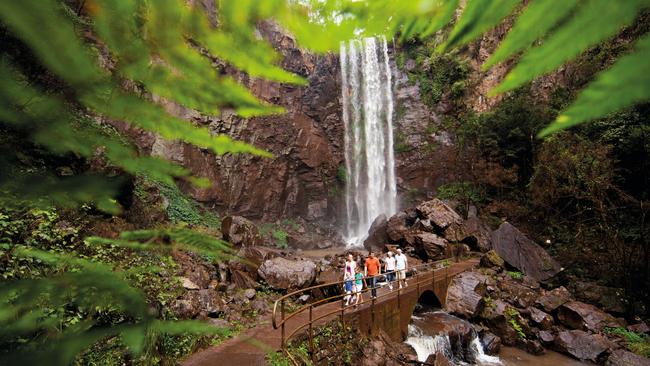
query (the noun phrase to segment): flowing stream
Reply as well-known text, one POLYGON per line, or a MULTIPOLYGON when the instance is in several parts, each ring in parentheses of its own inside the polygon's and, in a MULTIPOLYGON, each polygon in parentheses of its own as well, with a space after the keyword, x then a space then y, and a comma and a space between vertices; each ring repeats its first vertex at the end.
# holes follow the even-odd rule
POLYGON ((579 366, 587 364, 549 350, 542 355, 538 356, 531 355, 520 349, 511 347, 502 347, 498 357, 485 354, 483 347, 475 331, 470 323, 442 311, 438 311, 428 308, 413 315, 411 324, 409 324, 407 340, 405 342, 415 349, 419 361, 425 362, 429 356, 441 353, 455 365, 502 366, 579 366))
POLYGON ((388 217, 396 212, 396 186, 393 141, 393 99, 391 70, 386 39, 382 37, 351 41, 341 44, 340 56, 342 85, 342 105, 345 130, 346 207, 347 221, 345 236, 349 246, 358 246, 362 244, 372 223, 379 215, 384 214, 388 217))

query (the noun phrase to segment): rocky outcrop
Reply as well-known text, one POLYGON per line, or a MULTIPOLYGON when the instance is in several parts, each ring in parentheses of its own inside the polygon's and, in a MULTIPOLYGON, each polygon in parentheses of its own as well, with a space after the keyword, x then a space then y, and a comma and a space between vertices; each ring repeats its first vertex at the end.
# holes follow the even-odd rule
POLYGON ((477 315, 482 309, 482 298, 486 292, 486 287, 487 277, 477 272, 464 272, 454 277, 450 283, 447 291, 446 308, 449 312, 468 318, 471 318, 477 315))
POLYGON ((560 306, 572 299, 571 295, 567 289, 561 286, 545 293, 535 302, 543 309, 547 312, 552 312, 560 306))
POLYGON ((284 290, 297 289, 309 286, 313 283, 317 275, 317 268, 314 262, 307 260, 291 260, 280 257, 267 260, 259 267, 258 272, 259 276, 271 287, 278 290, 284 290))
POLYGON ((223 219, 221 228, 223 239, 229 242, 235 246, 257 246, 263 244, 263 240, 256 225, 246 218, 239 216, 228 216, 223 219))
POLYGON ((486 332, 481 336, 480 340, 486 354, 493 355, 498 354, 501 346, 501 339, 497 336, 490 332, 486 332))
POLYGON ((317 55, 302 50, 290 35, 272 22, 259 22, 257 26, 260 36, 268 41, 283 58, 280 66, 305 78, 308 83, 304 86, 284 84, 251 77, 216 59, 215 64, 221 73, 229 76, 247 88, 262 101, 283 107, 287 113, 245 119, 227 108, 222 109, 220 115, 207 116, 155 96, 151 97, 170 113, 202 127, 207 127, 213 134, 224 134, 238 140, 250 143, 273 154, 274 158, 262 158, 246 154, 230 154, 221 156, 179 141, 167 141, 160 137, 121 123, 114 123, 116 128, 132 139, 142 154, 164 157, 182 165, 194 175, 208 178, 213 184, 207 188, 198 188, 182 182, 181 188, 195 199, 220 212, 268 221, 284 217, 300 217, 325 225, 334 224, 342 199, 342 183, 336 177, 343 160, 343 124, 341 120, 339 59, 335 54, 317 55))
POLYGON ((608 348, 608 343, 605 338, 600 335, 595 335, 579 330, 561 331, 557 336, 554 344, 559 350, 581 360, 589 360, 595 362, 597 361, 599 356, 605 352, 608 348))
POLYGON ((381 214, 374 220, 368 232, 368 237, 365 239, 363 244, 366 249, 377 253, 382 252, 385 245, 389 243, 387 232, 387 219, 385 215, 381 214))
POLYGON ((607 359, 604 366, 650 366, 650 359, 646 358, 625 350, 620 349, 612 352, 607 359))
POLYGON ((561 270, 560 266, 543 248, 532 241, 515 227, 509 223, 505 222, 496 230, 491 235, 491 240, 494 250, 510 265, 516 268, 525 274, 530 276, 540 281, 546 280, 554 276, 561 270))
POLYGON ((416 252, 420 253, 420 256, 426 259, 434 260, 448 257, 449 249, 448 251, 449 245, 448 241, 440 237, 433 233, 425 232, 420 232, 413 235, 415 244, 414 247, 416 252))
POLYGON ((586 330, 594 332, 599 332, 605 327, 616 327, 621 325, 614 317, 604 312, 592 305, 576 301, 572 301, 564 304, 559 307, 557 316, 560 322, 571 329, 575 329, 586 330))
POLYGON ((595 283, 582 281, 576 279, 571 282, 569 288, 571 291, 579 300, 597 305, 597 306, 605 311, 620 314, 625 313, 627 304, 624 299, 624 290, 621 288, 610 287, 599 285, 595 283))
POLYGON ((551 329, 554 324, 554 320, 553 316, 538 309, 531 306, 528 310, 531 320, 538 326, 542 329, 547 330, 551 329))
POLYGON ((481 266, 488 268, 496 267, 499 268, 503 268, 505 264, 504 260, 493 250, 490 250, 481 257, 480 262, 481 266))
POLYGON ((439 229, 443 231, 453 225, 460 226, 462 223, 462 219, 454 210, 439 199, 434 199, 420 204, 416 208, 418 216, 429 221, 439 229))

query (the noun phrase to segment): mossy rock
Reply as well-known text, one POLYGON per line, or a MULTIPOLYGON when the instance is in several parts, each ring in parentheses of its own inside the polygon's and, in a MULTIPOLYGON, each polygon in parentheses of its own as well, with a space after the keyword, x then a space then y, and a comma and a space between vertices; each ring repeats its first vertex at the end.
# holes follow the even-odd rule
POLYGON ((493 250, 489 250, 491 251, 486 252, 481 258, 480 262, 481 266, 489 268, 494 267, 499 267, 503 268, 505 264, 504 260, 493 250))

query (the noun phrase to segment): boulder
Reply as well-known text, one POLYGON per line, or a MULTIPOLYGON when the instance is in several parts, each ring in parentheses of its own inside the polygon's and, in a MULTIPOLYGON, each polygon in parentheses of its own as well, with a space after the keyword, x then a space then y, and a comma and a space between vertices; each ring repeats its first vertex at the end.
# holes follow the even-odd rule
POLYGON ((453 224, 460 225, 462 224, 462 218, 450 207, 439 199, 434 199, 420 204, 416 207, 416 211, 420 219, 426 219, 430 220, 431 224, 438 228, 439 230, 443 231, 453 224))
POLYGON ((650 333, 650 327, 645 323, 642 322, 640 323, 627 326, 627 329, 632 332, 639 333, 650 333))
POLYGON ((180 282, 182 287, 188 290, 198 290, 200 287, 189 279, 190 278, 184 277, 179 277, 180 282))
POLYGON ((573 281, 569 288, 576 297, 577 299, 597 306, 601 309, 607 312, 620 314, 624 314, 626 310, 626 304, 624 300, 624 291, 622 288, 618 288, 603 286, 591 282, 573 281))
POLYGON ((241 270, 234 269, 236 270, 231 270, 231 282, 235 287, 243 289, 252 288, 257 288, 260 284, 252 278, 248 273, 241 270))
POLYGON ((463 272, 452 279, 447 290, 446 305, 446 309, 450 312, 457 314, 466 318, 471 318, 480 313, 483 305, 482 298, 486 293, 486 282, 488 282, 488 277, 477 272, 463 272))
POLYGON ((463 242, 469 245, 474 250, 482 252, 486 252, 492 249, 490 235, 491 237, 491 230, 482 220, 477 217, 471 217, 461 223, 452 223, 444 231, 444 235, 448 240, 453 241, 463 242))
POLYGON ((525 350, 529 353, 535 355, 540 355, 544 353, 545 351, 540 341, 536 340, 526 339, 527 340, 523 340, 525 350))
POLYGON ((517 281, 512 279, 508 276, 505 276, 505 280, 499 281, 498 285, 505 296, 501 296, 507 301, 519 308, 526 308, 534 304, 539 295, 537 291, 517 281))
POLYGON ((221 227, 222 235, 223 239, 235 246, 257 246, 263 244, 263 240, 255 224, 251 221, 241 216, 228 216, 223 219, 221 227))
POLYGON ((596 362, 599 356, 605 352, 608 348, 608 342, 600 335, 593 335, 580 330, 572 330, 568 331, 562 331, 555 337, 554 344, 558 350, 581 360, 588 360, 596 362))
POLYGON ((577 301, 572 301, 564 304, 559 307, 557 316, 559 321, 564 325, 571 329, 588 330, 594 332, 598 332, 607 326, 612 327, 621 326, 613 316, 604 312, 592 305, 577 301))
POLYGON ((533 307, 529 307, 528 310, 531 320, 541 328, 545 330, 549 330, 554 324, 554 318, 550 315, 538 309, 533 307))
POLYGON ((567 302, 572 300, 571 295, 565 287, 561 286, 559 287, 547 292, 539 298, 536 302, 541 308, 547 312, 552 312, 560 306, 567 302))
POLYGON ((259 276, 274 289, 281 290, 298 289, 306 287, 313 283, 317 275, 316 264, 308 260, 291 260, 280 257, 267 260, 259 267, 258 272, 259 276))
POLYGON ((485 319, 491 331, 501 338, 502 343, 509 346, 515 346, 522 340, 518 333, 513 327, 510 322, 510 313, 514 313, 516 322, 521 327, 523 332, 526 334, 530 333, 530 329, 524 319, 517 312, 513 312, 514 309, 505 302, 501 300, 495 300, 487 302, 484 307, 480 315, 484 319, 485 319))
POLYGON ((364 366, 381 366, 386 364, 386 360, 385 358, 386 352, 386 348, 384 343, 380 340, 375 340, 370 342, 363 350, 363 355, 361 365, 364 366))
POLYGON ((373 251, 377 253, 382 252, 385 245, 389 243, 388 236, 386 231, 387 225, 387 219, 385 215, 381 214, 374 220, 368 232, 368 237, 364 241, 363 246, 369 251, 373 251))
POLYGON ((172 304, 172 310, 176 316, 182 319, 189 319, 194 318, 200 315, 212 317, 216 317, 224 312, 224 304, 217 291, 208 289, 204 289, 200 290, 194 290, 186 292, 180 299, 175 300, 172 304))
POLYGON ((387 222, 386 228, 386 232, 388 239, 392 242, 397 243, 402 242, 405 238, 406 234, 409 230, 406 220, 407 220, 407 214, 402 211, 392 216, 387 222))
POLYGON ((439 351, 435 353, 430 355, 429 355, 425 361, 425 364, 429 365, 440 366, 454 366, 454 363, 450 360, 447 357, 443 352, 439 351))
POLYGON ((494 355, 498 354, 500 349, 501 343, 501 338, 490 332, 485 332, 482 336, 480 340, 483 347, 485 353, 489 355, 494 355))
POLYGON ((505 264, 504 260, 493 250, 490 250, 484 254, 481 258, 480 261, 480 265, 483 267, 489 268, 496 267, 503 268, 505 264))
POLYGON ((229 261, 229 267, 232 269, 237 269, 242 270, 250 274, 255 278, 257 277, 257 270, 259 267, 265 260, 273 258, 279 255, 278 251, 275 249, 259 246, 244 246, 238 251, 236 259, 229 261))
POLYGON ((252 288, 251 288, 244 290, 244 295, 248 300, 252 300, 256 295, 256 290, 252 288))
POLYGON ((561 269, 560 265, 540 246, 535 243, 516 228, 508 222, 504 222, 500 227, 491 234, 491 239, 492 245, 497 254, 509 264, 519 270, 523 273, 532 277, 539 281, 544 281, 556 275, 561 269))
POLYGON ((621 349, 612 352, 605 363, 605 366, 650 366, 650 359, 641 356, 631 352, 621 349))
POLYGON ((550 331, 542 330, 538 332, 537 336, 540 341, 545 345, 550 345, 554 341, 555 337, 550 331))
POLYGON ((423 258, 433 260, 447 258, 448 248, 448 241, 440 237, 433 233, 427 232, 420 232, 414 235, 415 244, 414 246, 416 250, 423 258))
POLYGON ((181 279, 183 286, 191 286, 187 289, 199 289, 208 287, 212 279, 211 273, 215 268, 208 263, 201 260, 192 254, 179 251, 174 251, 171 256, 179 266, 178 274, 181 279))

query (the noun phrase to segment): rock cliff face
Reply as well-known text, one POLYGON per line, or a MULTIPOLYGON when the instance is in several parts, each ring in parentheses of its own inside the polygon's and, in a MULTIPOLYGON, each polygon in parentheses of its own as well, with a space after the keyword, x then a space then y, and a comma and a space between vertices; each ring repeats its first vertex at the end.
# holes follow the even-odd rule
POLYGON ((261 158, 248 155, 232 155, 218 156, 190 145, 179 142, 170 142, 140 131, 126 131, 136 142, 142 153, 165 157, 181 164, 198 176, 209 178, 214 184, 208 189, 198 189, 188 186, 181 187, 199 201, 223 214, 241 215, 251 219, 269 221, 284 217, 302 217, 308 220, 334 224, 342 201, 342 182, 337 180, 338 167, 343 164, 343 127, 340 110, 340 70, 337 56, 331 54, 318 56, 301 50, 292 38, 272 23, 261 23, 258 28, 261 36, 268 40, 284 57, 282 67, 307 79, 309 85, 303 86, 288 85, 251 78, 226 65, 220 65, 224 73, 233 76, 262 100, 285 108, 286 114, 246 119, 236 116, 232 111, 224 110, 220 116, 204 116, 194 111, 159 100, 169 112, 208 128, 216 133, 226 134, 236 139, 253 144, 272 153, 275 158, 261 158))

